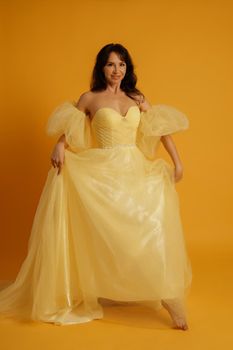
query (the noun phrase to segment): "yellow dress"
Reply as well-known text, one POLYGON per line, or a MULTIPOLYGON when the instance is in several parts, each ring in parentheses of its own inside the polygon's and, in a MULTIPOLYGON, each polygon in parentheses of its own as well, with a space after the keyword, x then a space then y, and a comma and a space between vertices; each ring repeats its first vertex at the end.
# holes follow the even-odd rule
POLYGON ((161 158, 156 158, 156 152, 161 136, 189 128, 189 121, 182 112, 171 106, 159 104, 151 107, 145 112, 141 112, 137 106, 131 106, 125 117, 109 106, 98 109, 91 122, 87 115, 75 107, 73 102, 66 101, 56 108, 48 120, 47 134, 58 136, 64 133, 69 146, 65 151, 65 161, 60 176, 51 165, 37 208, 28 245, 28 253, 14 282, 0 291, 0 314, 3 316, 55 323, 59 325, 86 322, 103 317, 104 300, 126 303, 134 302, 147 305, 156 310, 162 307, 160 301, 167 298, 184 297, 189 289, 192 278, 191 264, 186 249, 179 209, 179 199, 175 187, 173 166, 161 158))

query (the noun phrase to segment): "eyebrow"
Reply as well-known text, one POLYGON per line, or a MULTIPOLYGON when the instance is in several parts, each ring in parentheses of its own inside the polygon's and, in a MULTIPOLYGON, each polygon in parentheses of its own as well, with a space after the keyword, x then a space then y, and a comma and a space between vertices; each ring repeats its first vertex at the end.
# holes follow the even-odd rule
MULTIPOLYGON (((107 61, 107 63, 115 63, 112 61, 107 61)), ((126 62, 121 60, 121 61, 119 62, 124 63, 126 62)))

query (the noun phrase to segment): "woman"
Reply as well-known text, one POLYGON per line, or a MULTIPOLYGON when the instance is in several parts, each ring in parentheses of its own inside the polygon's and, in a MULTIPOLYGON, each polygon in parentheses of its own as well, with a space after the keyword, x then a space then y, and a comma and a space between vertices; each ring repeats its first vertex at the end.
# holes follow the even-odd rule
POLYGON ((166 307, 177 329, 188 330, 184 304, 184 297, 189 289, 192 277, 191 266, 185 247, 179 210, 179 201, 174 184, 182 178, 182 164, 170 134, 188 128, 188 118, 181 112, 170 106, 162 105, 151 105, 141 92, 136 88, 136 78, 132 61, 127 49, 119 44, 107 44, 98 53, 93 73, 90 91, 83 93, 77 102, 65 102, 56 108, 48 120, 47 131, 48 135, 58 135, 59 139, 52 152, 51 161, 53 166, 50 170, 40 199, 34 220, 28 248, 28 253, 15 282, 0 292, 0 312, 5 315, 14 316, 60 324, 80 323, 103 317, 102 305, 110 303, 121 304, 134 302, 157 309, 166 307), (160 140, 170 155, 174 164, 174 168, 162 159, 156 159, 155 153, 160 140))

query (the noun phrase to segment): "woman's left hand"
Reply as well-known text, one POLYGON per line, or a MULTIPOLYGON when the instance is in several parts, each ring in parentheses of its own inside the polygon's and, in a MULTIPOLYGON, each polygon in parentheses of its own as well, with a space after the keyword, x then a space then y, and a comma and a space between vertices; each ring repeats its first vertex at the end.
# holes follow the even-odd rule
POLYGON ((174 173, 174 178, 175 182, 177 182, 181 180, 183 176, 183 168, 182 164, 177 164, 176 166, 175 164, 174 173))

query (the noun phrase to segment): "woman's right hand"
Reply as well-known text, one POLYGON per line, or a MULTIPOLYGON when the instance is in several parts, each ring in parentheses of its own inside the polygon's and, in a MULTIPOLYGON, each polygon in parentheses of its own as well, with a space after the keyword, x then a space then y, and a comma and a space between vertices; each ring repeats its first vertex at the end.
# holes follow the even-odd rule
POLYGON ((51 157, 51 162, 54 168, 58 167, 58 171, 57 175, 59 175, 63 166, 64 162, 65 154, 65 146, 64 142, 58 142, 55 146, 52 152, 51 157))

